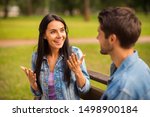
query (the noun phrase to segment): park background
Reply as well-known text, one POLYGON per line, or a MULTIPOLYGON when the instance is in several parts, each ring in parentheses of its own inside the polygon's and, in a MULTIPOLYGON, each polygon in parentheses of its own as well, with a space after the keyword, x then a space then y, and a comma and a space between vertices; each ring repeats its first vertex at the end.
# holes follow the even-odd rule
MULTIPOLYGON (((66 22, 68 26, 69 30, 69 37, 71 45, 74 45, 80 48, 86 55, 85 59, 88 69, 94 71, 109 75, 109 67, 111 63, 110 57, 99 54, 99 45, 96 39, 97 33, 98 23, 97 16, 99 11, 104 8, 118 6, 127 6, 135 9, 137 15, 142 23, 142 29, 141 36, 138 42, 135 47, 138 51, 141 58, 150 66, 150 0, 0 0, 0 99, 5 100, 14 99, 12 100, 34 99, 30 91, 29 83, 27 78, 23 72, 20 68, 20 65, 31 67, 31 58, 32 52, 36 51, 38 35, 38 27, 41 20, 45 14, 50 13, 55 13, 61 16, 66 22)), ((106 86, 100 84, 91 80, 92 85, 99 87, 104 90, 106 89, 106 86)))

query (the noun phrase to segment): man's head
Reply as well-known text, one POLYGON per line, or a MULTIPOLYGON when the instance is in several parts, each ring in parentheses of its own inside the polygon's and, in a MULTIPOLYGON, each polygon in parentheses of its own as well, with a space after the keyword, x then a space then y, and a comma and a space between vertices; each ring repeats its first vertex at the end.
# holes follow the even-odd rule
POLYGON ((104 48, 104 50, 101 50, 102 55, 103 54, 108 54, 107 50, 108 51, 109 51, 114 47, 111 47, 111 39, 112 41, 114 37, 115 38, 118 40, 120 47, 126 49, 131 48, 135 44, 139 37, 141 32, 141 23, 135 15, 134 11, 132 9, 125 7, 115 7, 117 8, 112 8, 104 9, 99 13, 98 18, 100 25, 98 31, 99 33, 97 38, 100 42, 102 47, 103 46, 107 46, 108 45, 110 47, 104 48), (106 40, 108 41, 106 42, 102 42, 106 40), (104 38, 104 40, 101 39, 104 38))

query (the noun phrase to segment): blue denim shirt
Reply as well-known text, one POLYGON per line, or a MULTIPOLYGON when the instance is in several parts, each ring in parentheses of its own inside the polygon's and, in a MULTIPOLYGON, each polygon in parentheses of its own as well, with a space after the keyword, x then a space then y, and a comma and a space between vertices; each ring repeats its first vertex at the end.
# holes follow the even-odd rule
POLYGON ((132 55, 126 58, 122 63, 119 68, 116 69, 114 64, 112 64, 111 69, 111 74, 110 79, 108 83, 108 87, 107 89, 101 98, 101 99, 112 100, 145 100, 150 99, 150 70, 148 66, 138 57, 138 54, 136 50, 132 55))
MULTIPOLYGON (((71 74, 71 79, 69 87, 68 87, 66 82, 63 80, 64 76, 64 69, 63 55, 61 55, 58 59, 55 66, 54 71, 54 85, 56 94, 56 98, 59 100, 71 100, 80 99, 79 94, 80 93, 85 93, 89 91, 90 87, 90 80, 89 75, 87 71, 85 62, 84 59, 81 65, 81 69, 86 79, 86 82, 83 88, 81 90, 81 88, 77 86, 76 81, 75 75, 72 71, 71 74)), ((42 100, 43 99, 49 99, 48 95, 49 91, 48 86, 48 79, 50 72, 48 62, 46 56, 44 56, 43 59, 41 67, 40 76, 40 83, 43 93, 42 93, 38 91, 34 91, 31 87, 31 90, 35 96, 40 96, 42 100)), ((77 56, 80 59, 82 56, 83 55, 80 49, 76 47, 73 46, 72 48, 72 52, 74 52, 77 56)), ((32 69, 34 72, 35 68, 35 65, 37 57, 37 53, 33 53, 32 58, 32 69)))

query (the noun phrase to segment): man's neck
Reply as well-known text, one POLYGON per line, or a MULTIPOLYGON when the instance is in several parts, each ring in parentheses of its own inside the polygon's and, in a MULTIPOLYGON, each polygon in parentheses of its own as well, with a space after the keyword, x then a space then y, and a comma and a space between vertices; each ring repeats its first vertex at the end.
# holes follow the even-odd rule
POLYGON ((121 65, 122 62, 129 56, 133 54, 134 50, 133 48, 128 49, 124 49, 120 48, 121 49, 114 50, 110 55, 112 60, 117 68, 121 65))

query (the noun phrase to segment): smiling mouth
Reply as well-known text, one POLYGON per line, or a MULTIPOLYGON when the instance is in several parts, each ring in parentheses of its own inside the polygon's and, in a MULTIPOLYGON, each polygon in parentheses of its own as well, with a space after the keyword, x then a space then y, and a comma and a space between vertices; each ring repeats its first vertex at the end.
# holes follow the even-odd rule
POLYGON ((62 44, 63 40, 59 40, 61 41, 54 41, 54 43, 58 45, 62 44))

